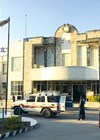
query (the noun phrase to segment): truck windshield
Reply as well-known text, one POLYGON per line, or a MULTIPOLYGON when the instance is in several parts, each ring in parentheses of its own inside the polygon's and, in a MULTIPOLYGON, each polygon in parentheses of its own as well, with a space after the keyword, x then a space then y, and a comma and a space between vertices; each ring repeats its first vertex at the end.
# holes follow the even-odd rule
POLYGON ((59 102, 59 100, 60 96, 47 96, 48 103, 49 102, 59 102))

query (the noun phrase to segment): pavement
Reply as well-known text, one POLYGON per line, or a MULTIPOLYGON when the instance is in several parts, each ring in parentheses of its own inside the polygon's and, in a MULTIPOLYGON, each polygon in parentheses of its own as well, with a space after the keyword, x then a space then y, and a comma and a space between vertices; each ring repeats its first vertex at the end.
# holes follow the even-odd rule
MULTIPOLYGON (((22 117, 22 122, 30 122, 30 126, 22 129, 16 130, 10 132, 10 131, 3 134, 0 134, 0 139, 4 139, 15 135, 18 134, 31 130, 37 127, 37 121, 34 119, 27 117, 22 117)), ((3 111, 0 111, 0 118, 4 118, 2 117, 6 118, 9 117, 14 116, 12 112, 11 111, 7 112, 7 114, 6 115, 1 112, 3 111)))
MULTIPOLYGON (((86 106, 86 111, 85 109, 86 115, 86 120, 82 121, 78 121, 76 120, 78 117, 79 108, 79 104, 74 104, 74 107, 72 108, 68 108, 68 109, 67 111, 62 113, 61 115, 60 113, 61 120, 60 120, 61 122, 65 121, 63 118, 63 114, 67 114, 66 117, 68 118, 70 118, 70 123, 72 120, 72 124, 73 122, 79 124, 77 123, 81 124, 79 123, 84 124, 93 124, 97 126, 98 126, 99 120, 99 113, 98 109, 99 111, 99 107, 98 105, 96 106, 97 105, 90 106, 86 106)), ((25 132, 29 130, 37 127, 37 121, 34 119, 30 117, 25 117, 27 116, 23 117, 22 116, 22 121, 25 122, 27 121, 30 122, 30 127, 23 130, 24 129, 21 129, 17 131, 17 130, 12 132, 8 132, 4 134, 0 134, 0 139, 2 139, 10 137, 15 135, 18 134, 25 132)), ((5 117, 8 117, 13 116, 13 113, 10 111, 7 112, 7 115, 3 114, 5 115, 3 117, 2 111, 0 111, 0 118, 5 117)), ((68 121, 69 124, 69 119, 67 121, 66 119, 66 123, 68 121)))

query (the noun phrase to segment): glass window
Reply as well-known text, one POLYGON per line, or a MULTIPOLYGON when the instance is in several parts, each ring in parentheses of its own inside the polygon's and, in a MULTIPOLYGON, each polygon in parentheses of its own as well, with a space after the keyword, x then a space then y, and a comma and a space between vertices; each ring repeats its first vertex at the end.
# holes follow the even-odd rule
POLYGON ((23 82, 21 81, 12 81, 11 84, 11 94, 14 95, 22 95, 23 91, 23 82))
POLYGON ((77 51, 77 60, 78 66, 82 66, 82 46, 78 46, 77 51))
POLYGON ((26 101, 28 102, 35 102, 35 100, 36 96, 29 96, 29 100, 26 101))
POLYGON ((92 46, 90 47, 88 47, 87 50, 87 66, 94 66, 94 47, 92 46))
POLYGON ((2 83, 1 94, 4 95, 6 94, 6 83, 2 83))
POLYGON ((2 83, 2 88, 5 89, 6 89, 6 83, 2 83))
POLYGON ((11 70, 14 71, 22 71, 23 65, 23 58, 21 57, 12 57, 11 60, 11 70))
POLYGON ((70 53, 62 53, 62 66, 70 66, 71 64, 70 53))
POLYGON ((49 102, 59 102, 59 96, 47 96, 48 103, 49 102))
POLYGON ((7 74, 7 63, 3 63, 3 67, 2 65, 3 69, 3 74, 7 74))
POLYGON ((90 66, 90 48, 88 48, 87 51, 87 66, 90 66))
POLYGON ((45 102, 45 96, 38 96, 37 98, 37 102, 45 102))

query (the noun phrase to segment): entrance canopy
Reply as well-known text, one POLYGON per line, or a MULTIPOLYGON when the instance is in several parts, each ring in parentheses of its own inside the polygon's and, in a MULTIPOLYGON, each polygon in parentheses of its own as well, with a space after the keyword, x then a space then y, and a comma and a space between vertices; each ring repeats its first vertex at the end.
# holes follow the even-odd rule
POLYGON ((33 81, 48 80, 97 80, 99 79, 98 72, 97 70, 91 68, 83 67, 77 67, 73 66, 65 67, 60 66, 58 67, 50 67, 40 68, 32 69, 31 72, 31 80, 33 81))

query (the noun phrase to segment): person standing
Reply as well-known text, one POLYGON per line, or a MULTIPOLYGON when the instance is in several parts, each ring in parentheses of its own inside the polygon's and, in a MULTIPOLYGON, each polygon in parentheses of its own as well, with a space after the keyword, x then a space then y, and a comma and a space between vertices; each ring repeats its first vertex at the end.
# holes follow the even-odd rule
POLYGON ((80 103, 79 108, 80 108, 79 112, 79 116, 78 120, 82 119, 83 121, 85 118, 85 99, 82 97, 81 96, 80 103))

